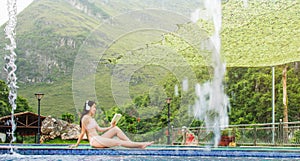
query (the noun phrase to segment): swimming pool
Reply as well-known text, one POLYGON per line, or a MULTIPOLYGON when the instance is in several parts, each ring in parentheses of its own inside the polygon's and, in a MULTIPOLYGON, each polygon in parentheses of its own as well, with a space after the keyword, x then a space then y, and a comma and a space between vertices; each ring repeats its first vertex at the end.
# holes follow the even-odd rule
POLYGON ((0 146, 0 160, 73 160, 71 161, 79 160, 153 160, 227 160, 249 160, 300 160, 300 148, 288 147, 226 147, 210 148, 194 146, 169 146, 153 145, 143 149, 114 148, 98 149, 92 148, 87 145, 82 145, 75 149, 71 149, 66 145, 42 145, 30 144, 32 145, 24 144, 15 144, 10 147, 9 145, 0 146), (14 148, 14 154, 9 154, 11 148, 14 148))

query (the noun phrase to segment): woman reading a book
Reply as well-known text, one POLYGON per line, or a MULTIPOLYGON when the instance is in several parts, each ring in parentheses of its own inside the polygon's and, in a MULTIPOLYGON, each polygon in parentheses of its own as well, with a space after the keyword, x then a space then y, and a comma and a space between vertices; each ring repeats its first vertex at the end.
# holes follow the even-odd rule
POLYGON ((71 148, 76 147, 78 146, 84 135, 85 134, 87 135, 89 142, 92 147, 99 148, 104 148, 117 146, 121 146, 131 148, 144 148, 152 144, 154 142, 134 142, 129 139, 120 128, 116 126, 116 122, 112 122, 110 126, 105 128, 99 127, 97 123, 94 118, 93 118, 96 112, 96 106, 95 102, 91 101, 86 101, 85 103, 83 112, 80 121, 81 132, 75 145, 71 145, 71 148), (112 138, 116 135, 119 139, 120 140, 114 139, 112 138), (98 132, 105 132, 101 135, 99 135, 98 132))

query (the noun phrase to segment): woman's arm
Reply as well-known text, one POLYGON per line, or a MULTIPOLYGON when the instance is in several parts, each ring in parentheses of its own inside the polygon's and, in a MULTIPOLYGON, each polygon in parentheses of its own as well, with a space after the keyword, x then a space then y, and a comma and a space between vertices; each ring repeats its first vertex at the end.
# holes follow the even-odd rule
POLYGON ((116 124, 111 124, 111 126, 110 127, 102 128, 98 126, 98 123, 96 127, 97 131, 102 132, 104 132, 114 127, 115 125, 116 124))
POLYGON ((75 147, 76 147, 80 144, 80 140, 81 141, 83 137, 86 132, 84 127, 82 127, 81 130, 81 132, 79 136, 78 137, 77 144, 76 142, 75 147))
POLYGON ((80 142, 83 138, 84 134, 86 133, 86 129, 84 124, 83 122, 81 129, 81 133, 79 134, 78 139, 76 144, 70 146, 70 148, 72 148, 77 147, 80 143, 80 142))

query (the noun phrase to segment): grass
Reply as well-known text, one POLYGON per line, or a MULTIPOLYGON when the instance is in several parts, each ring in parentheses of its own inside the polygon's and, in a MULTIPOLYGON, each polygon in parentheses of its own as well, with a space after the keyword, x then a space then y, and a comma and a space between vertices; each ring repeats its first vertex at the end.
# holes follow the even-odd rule
MULTIPOLYGON (((44 144, 73 144, 77 143, 77 140, 63 140, 59 138, 56 138, 52 140, 48 140, 43 143, 44 144)), ((82 144, 89 144, 89 141, 87 140, 83 140, 79 143, 82 144)))
POLYGON ((33 107, 33 111, 37 113, 37 99, 36 99, 34 94, 40 92, 44 93, 45 95, 41 101, 41 115, 46 116, 51 115, 54 117, 61 118, 62 114, 66 112, 68 112, 76 115, 76 110, 73 105, 72 88, 71 79, 67 77, 66 78, 56 82, 50 85, 45 83, 41 84, 27 85, 20 85, 18 92, 21 96, 25 97, 28 101, 30 106, 33 107), (68 81, 65 80, 70 80, 68 81))

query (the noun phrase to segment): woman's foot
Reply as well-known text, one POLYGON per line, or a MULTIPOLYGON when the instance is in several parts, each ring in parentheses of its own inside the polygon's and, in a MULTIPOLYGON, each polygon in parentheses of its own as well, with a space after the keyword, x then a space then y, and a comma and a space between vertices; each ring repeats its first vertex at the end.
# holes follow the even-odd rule
POLYGON ((147 147, 148 146, 152 145, 154 142, 153 141, 151 142, 146 142, 140 147, 143 149, 147 147))

